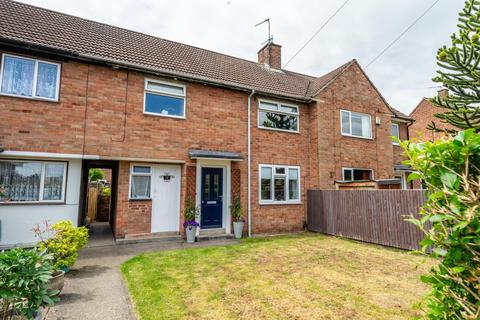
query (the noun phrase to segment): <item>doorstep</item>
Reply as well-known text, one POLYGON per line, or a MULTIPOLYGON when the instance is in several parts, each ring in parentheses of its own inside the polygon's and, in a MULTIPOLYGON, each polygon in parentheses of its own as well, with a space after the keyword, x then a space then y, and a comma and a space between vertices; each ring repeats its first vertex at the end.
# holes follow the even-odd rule
POLYGON ((233 234, 227 234, 223 228, 219 228, 217 229, 200 229, 199 232, 199 236, 197 236, 197 240, 200 241, 216 240, 227 239, 233 239, 233 234))
POLYGON ((175 232, 164 232, 166 233, 151 234, 135 236, 128 236, 128 235, 124 238, 119 238, 114 241, 118 245, 127 244, 140 243, 144 243, 162 241, 171 241, 173 242, 182 241, 182 236, 175 232))

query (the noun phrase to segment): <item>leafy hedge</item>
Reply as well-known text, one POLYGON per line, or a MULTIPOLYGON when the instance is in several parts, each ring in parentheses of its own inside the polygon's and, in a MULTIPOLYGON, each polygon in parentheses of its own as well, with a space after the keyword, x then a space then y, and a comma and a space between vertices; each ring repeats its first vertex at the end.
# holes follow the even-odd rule
POLYGON ((404 163, 411 166, 416 172, 410 175, 410 179, 420 179, 428 190, 428 200, 422 210, 420 219, 408 219, 424 231, 425 237, 421 244, 424 252, 429 248, 433 248, 433 255, 439 258, 438 267, 432 268, 429 274, 422 277, 423 281, 431 285, 432 289, 427 302, 427 317, 431 319, 480 319, 480 197, 480 135, 471 130, 459 132, 453 139, 417 144, 406 141, 401 143, 410 159, 404 163))

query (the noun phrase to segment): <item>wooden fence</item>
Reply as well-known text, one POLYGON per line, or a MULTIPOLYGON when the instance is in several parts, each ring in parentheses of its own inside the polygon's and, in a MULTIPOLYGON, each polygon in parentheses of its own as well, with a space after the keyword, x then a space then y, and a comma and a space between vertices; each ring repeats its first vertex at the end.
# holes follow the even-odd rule
POLYGON ((410 215, 418 215, 420 208, 425 202, 424 192, 420 190, 308 190, 308 208, 307 218, 308 230, 321 233, 340 236, 367 242, 410 250, 419 249, 418 242, 423 239, 423 233, 414 225, 403 220, 410 215))

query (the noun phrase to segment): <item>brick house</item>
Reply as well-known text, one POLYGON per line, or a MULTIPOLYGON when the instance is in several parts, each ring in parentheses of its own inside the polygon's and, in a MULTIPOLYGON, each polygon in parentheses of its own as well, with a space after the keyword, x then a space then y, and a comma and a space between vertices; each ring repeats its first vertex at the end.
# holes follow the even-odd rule
MULTIPOLYGON (((412 138, 422 141, 431 141, 439 139, 445 137, 445 133, 428 130, 427 128, 433 121, 439 129, 448 129, 455 130, 455 127, 447 123, 444 123, 439 119, 434 116, 436 113, 440 113, 442 109, 437 107, 433 104, 426 98, 422 98, 422 99, 419 103, 413 110, 410 114, 410 116, 414 121, 410 128, 410 131, 412 138)), ((441 98, 447 97, 449 93, 448 94, 448 89, 442 89, 438 91, 438 96, 441 98)))
POLYGON ((245 232, 249 234, 302 231, 306 220, 306 190, 314 188, 337 188, 340 183, 369 180, 384 185, 398 184, 400 152, 390 139, 392 133, 406 139, 411 119, 390 107, 354 59, 319 78, 281 69, 281 46, 268 42, 258 53, 258 62, 249 61, 44 9, 7 0, 0 0, 0 104, 2 119, 0 130, 0 183, 6 192, 0 199, 1 246, 33 242, 32 227, 43 220, 57 221, 65 218, 81 225, 85 218, 86 192, 89 168, 104 168, 112 170, 112 199, 110 222, 116 239, 144 236, 180 234, 183 221, 182 211, 188 198, 200 207, 200 233, 213 230, 231 234, 230 204, 235 196, 240 197, 246 221, 245 232))

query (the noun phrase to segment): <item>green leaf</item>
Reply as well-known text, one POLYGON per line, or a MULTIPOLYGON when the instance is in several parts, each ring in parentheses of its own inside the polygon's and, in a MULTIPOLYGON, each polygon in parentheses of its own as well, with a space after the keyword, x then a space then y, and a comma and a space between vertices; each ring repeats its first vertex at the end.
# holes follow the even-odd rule
POLYGON ((433 249, 433 253, 439 256, 443 257, 447 255, 448 251, 446 249, 440 248, 439 249, 438 247, 433 249))
POLYGON ((459 266, 455 267, 452 267, 451 270, 453 273, 460 273, 466 270, 464 269, 466 268, 459 266))
POLYGON ((454 188, 457 181, 458 177, 457 175, 451 172, 445 170, 441 170, 444 172, 441 172, 441 177, 440 177, 443 184, 449 188, 454 188))

